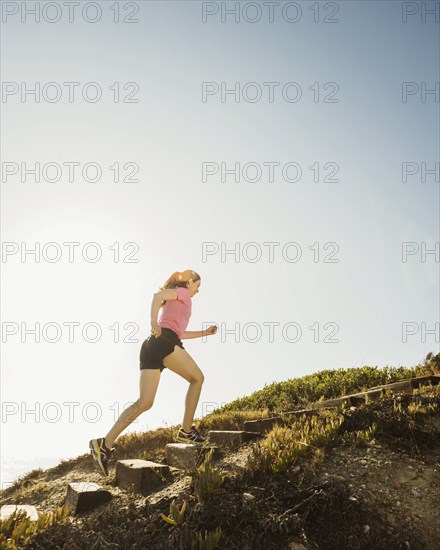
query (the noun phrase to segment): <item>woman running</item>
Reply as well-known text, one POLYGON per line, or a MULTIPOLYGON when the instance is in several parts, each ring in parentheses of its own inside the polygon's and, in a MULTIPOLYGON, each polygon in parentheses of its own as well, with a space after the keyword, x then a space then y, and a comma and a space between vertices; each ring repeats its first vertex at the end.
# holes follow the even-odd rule
POLYGON ((105 437, 90 440, 89 445, 94 462, 104 475, 108 475, 108 464, 111 460, 114 450, 113 444, 122 431, 142 413, 152 407, 162 371, 167 368, 185 378, 189 383, 185 401, 185 411, 182 422, 175 441, 199 445, 203 445, 206 441, 192 423, 204 380, 203 373, 183 346, 181 339, 196 338, 215 334, 217 330, 215 324, 203 331, 186 331, 191 314, 193 296, 200 291, 201 279, 197 273, 191 270, 181 272, 175 272, 171 276, 153 297, 151 308, 151 335, 143 342, 140 352, 140 396, 136 402, 123 411, 114 425, 105 437), (157 318, 159 310, 163 307, 159 320, 157 318))

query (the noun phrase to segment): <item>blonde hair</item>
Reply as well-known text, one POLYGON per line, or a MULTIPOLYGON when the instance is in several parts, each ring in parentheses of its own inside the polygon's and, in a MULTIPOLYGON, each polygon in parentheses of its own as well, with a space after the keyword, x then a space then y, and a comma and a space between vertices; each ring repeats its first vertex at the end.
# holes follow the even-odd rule
MULTIPOLYGON (((158 290, 171 289, 178 287, 183 287, 187 288, 190 280, 195 282, 201 279, 200 275, 196 272, 188 269, 181 272, 177 271, 172 274, 163 285, 161 288, 160 286, 158 290)), ((162 308, 166 301, 162 301, 161 306, 162 308)))

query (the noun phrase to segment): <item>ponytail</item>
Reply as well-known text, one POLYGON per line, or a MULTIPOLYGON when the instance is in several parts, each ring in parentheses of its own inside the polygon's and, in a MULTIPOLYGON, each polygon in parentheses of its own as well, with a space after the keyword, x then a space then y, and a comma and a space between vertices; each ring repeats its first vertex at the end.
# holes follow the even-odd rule
POLYGON ((162 290, 170 288, 175 288, 178 284, 180 281, 180 275, 181 275, 179 271, 176 271, 169 277, 162 287, 160 287, 160 290, 162 290))
MULTIPOLYGON (((194 271, 190 270, 186 270, 182 272, 177 271, 172 274, 163 285, 161 288, 160 286, 158 290, 173 289, 177 287, 182 287, 187 288, 190 279, 194 282, 200 280, 200 275, 194 271)), ((161 306, 162 308, 166 301, 162 301, 161 306)))

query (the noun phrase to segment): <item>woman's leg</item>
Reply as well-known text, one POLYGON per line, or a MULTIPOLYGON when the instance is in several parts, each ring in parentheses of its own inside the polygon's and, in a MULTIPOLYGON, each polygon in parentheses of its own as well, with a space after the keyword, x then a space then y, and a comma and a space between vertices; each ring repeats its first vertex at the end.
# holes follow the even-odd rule
POLYGON ((142 369, 140 372, 140 380, 139 384, 140 388, 140 398, 129 407, 123 411, 114 425, 105 437, 105 443, 108 448, 112 448, 115 440, 126 427, 130 424, 142 413, 152 407, 158 386, 161 373, 160 369, 142 369))
POLYGON ((202 385, 204 381, 204 375, 187 351, 176 345, 173 352, 163 359, 163 365, 172 371, 175 372, 187 380, 190 384, 186 395, 185 404, 185 411, 182 424, 182 428, 186 431, 190 431, 198 401, 200 396, 202 385))

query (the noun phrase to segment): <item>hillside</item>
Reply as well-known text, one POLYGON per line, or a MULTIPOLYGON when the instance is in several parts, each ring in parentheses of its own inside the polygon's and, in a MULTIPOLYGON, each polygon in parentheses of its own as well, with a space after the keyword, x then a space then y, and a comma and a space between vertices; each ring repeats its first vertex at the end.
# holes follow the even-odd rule
POLYGON ((30 521, 12 517, 0 523, 0 548, 84 550, 94 548, 135 549, 182 549, 223 548, 229 550, 393 549, 438 550, 440 537, 438 514, 440 487, 440 354, 429 353, 423 364, 412 367, 324 370, 304 377, 270 385, 247 397, 243 397, 206 416, 197 423, 202 433, 218 430, 243 430, 243 425, 262 431, 260 437, 233 448, 223 446, 217 458, 208 454, 195 470, 172 468, 172 477, 160 490, 130 492, 118 486, 115 471, 117 461, 136 458, 167 464, 166 445, 173 441, 176 427, 118 437, 109 476, 105 478, 95 471, 90 455, 84 454, 46 470, 33 470, 1 493, 1 504, 33 504, 40 514, 49 513, 36 532, 30 521), (69 482, 96 482, 112 494, 112 501, 74 516, 63 507, 69 482), (170 505, 175 498, 179 510, 186 501, 181 525, 171 525, 159 514, 170 515, 170 505), (340 398, 383 385, 389 386, 349 399, 340 398), (205 532, 211 533, 211 543, 204 542, 205 532), (213 542, 218 528, 219 543, 213 542))

